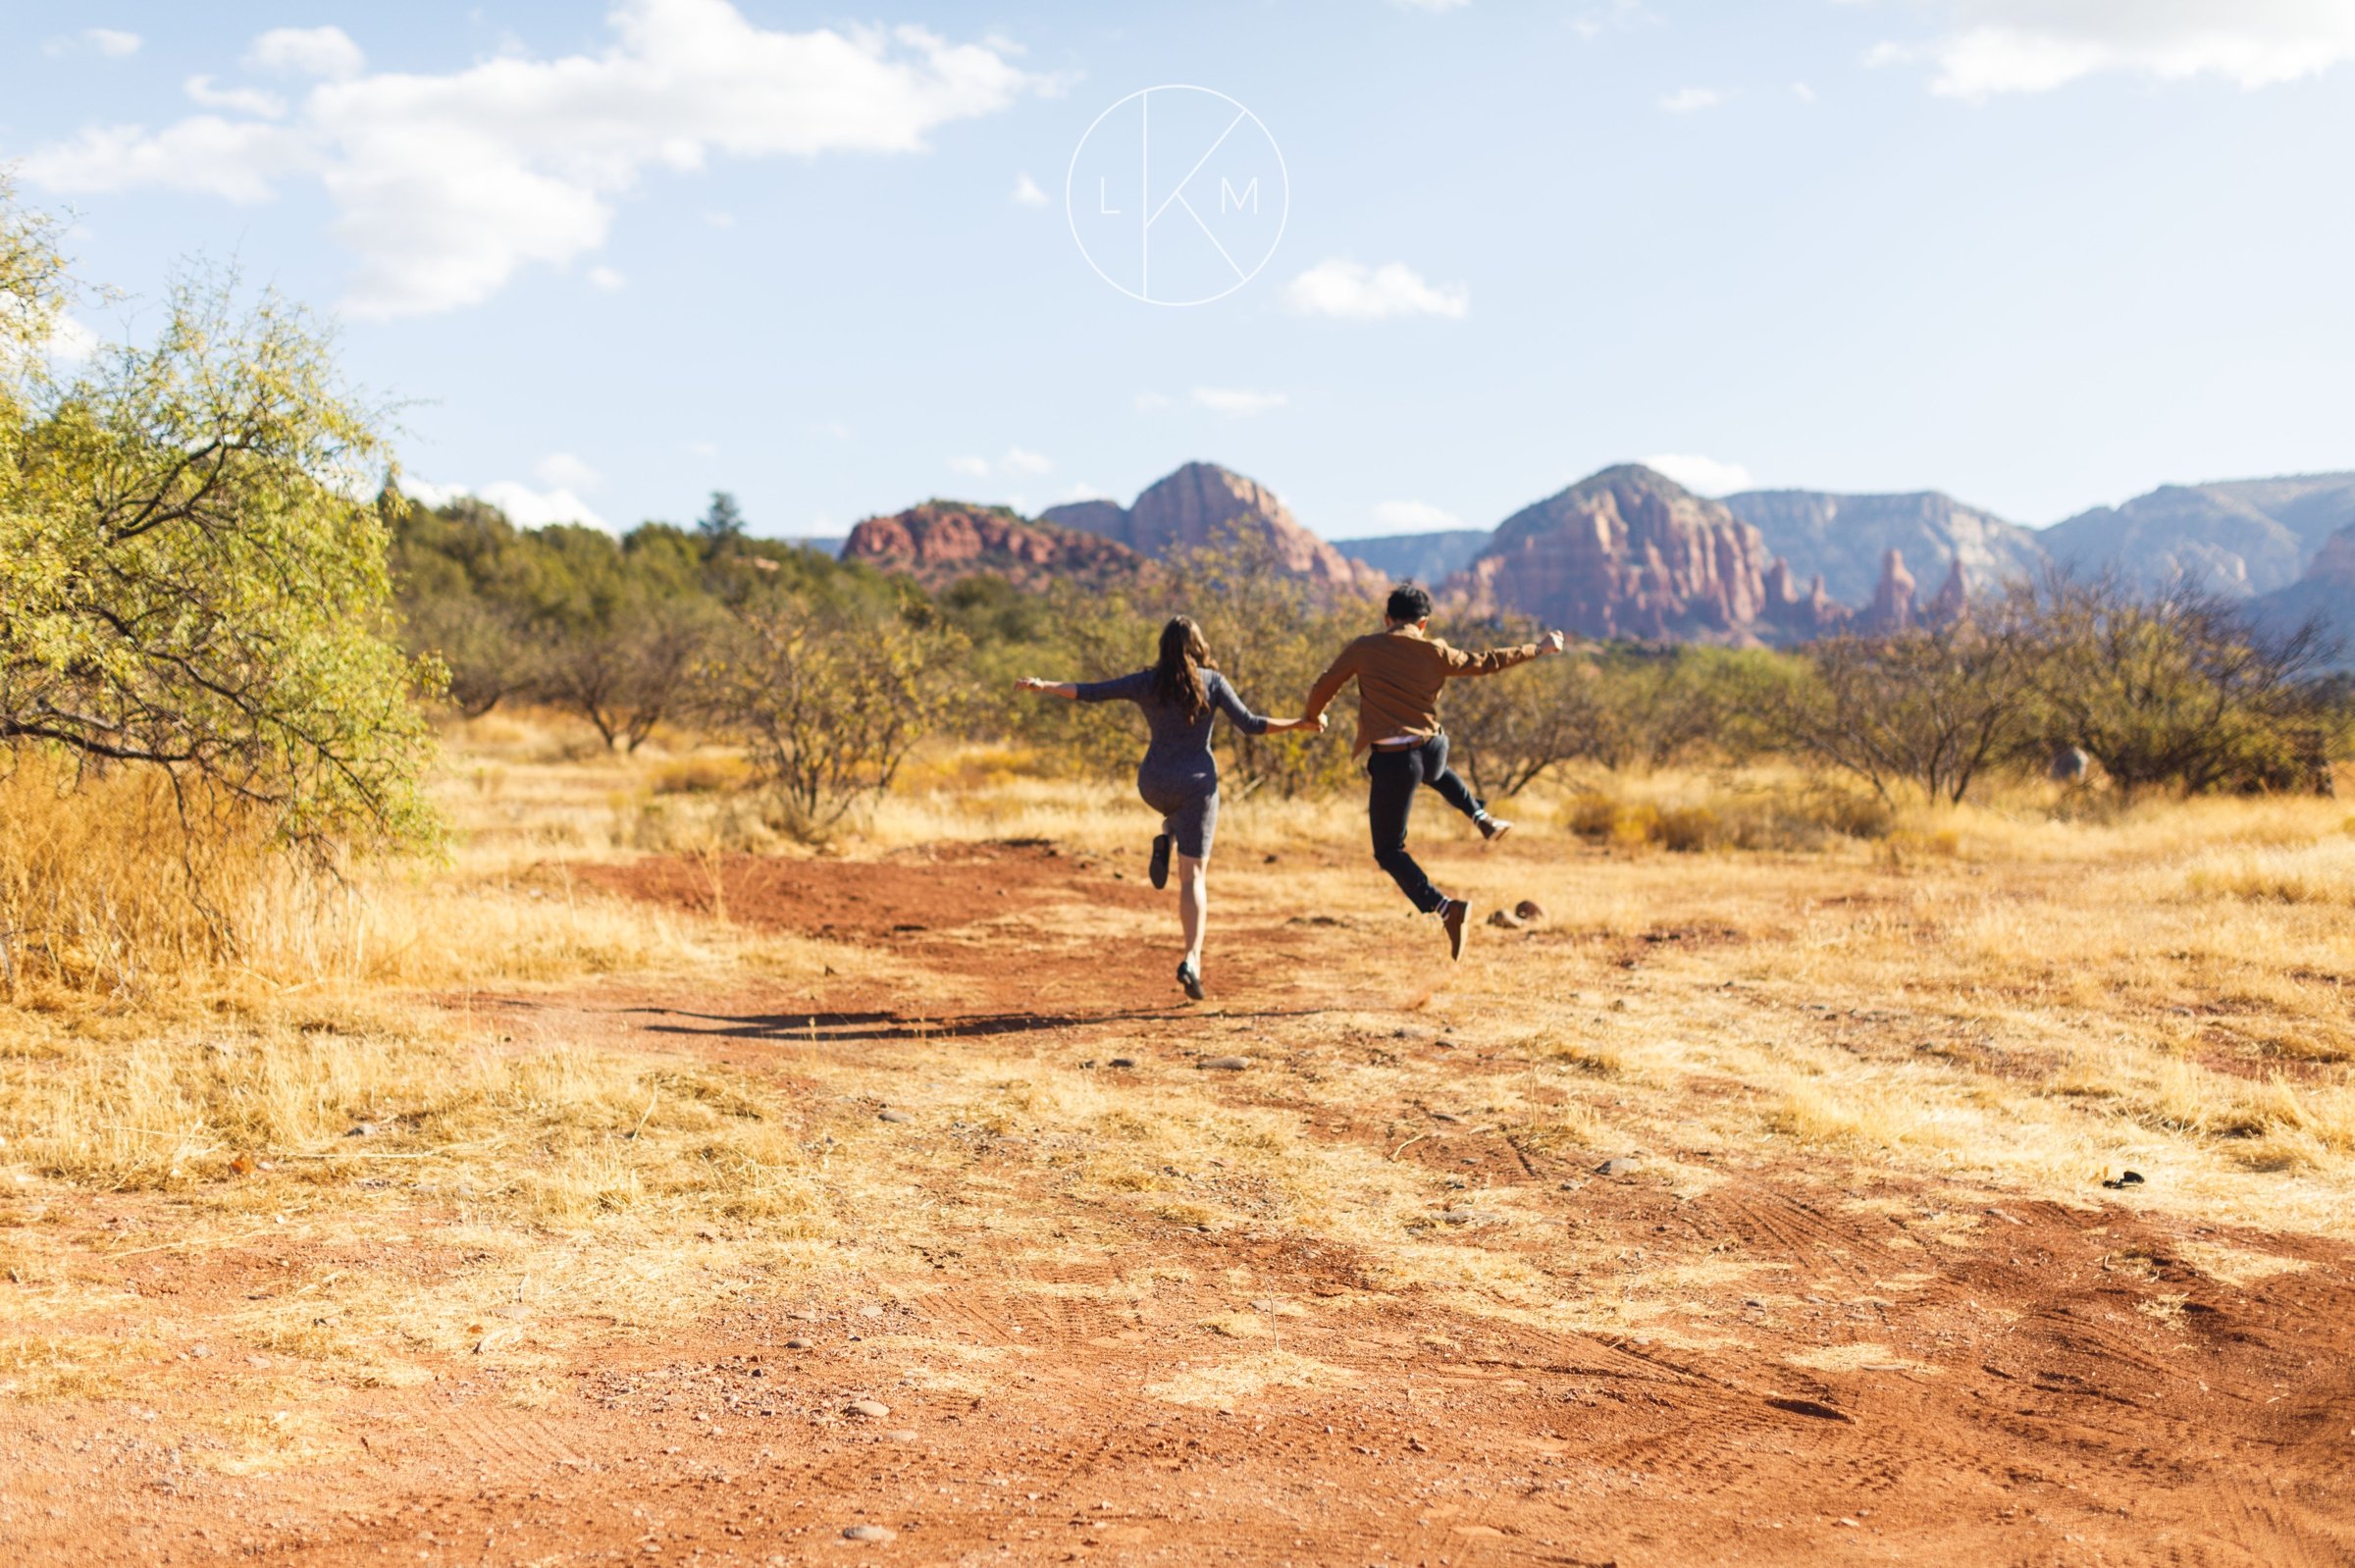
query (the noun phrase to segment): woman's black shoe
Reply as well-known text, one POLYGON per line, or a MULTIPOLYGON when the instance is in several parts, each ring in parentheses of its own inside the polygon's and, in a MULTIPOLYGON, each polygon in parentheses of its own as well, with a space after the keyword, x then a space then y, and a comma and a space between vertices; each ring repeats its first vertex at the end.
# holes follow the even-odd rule
POLYGON ((1149 869, 1149 879, 1153 888, 1160 890, 1167 888, 1173 844, 1171 834, 1156 835, 1153 841, 1149 869))
POLYGON ((1178 967, 1177 974, 1178 982, 1192 1001, 1204 1001, 1204 991, 1199 971, 1189 963, 1181 962, 1178 967))

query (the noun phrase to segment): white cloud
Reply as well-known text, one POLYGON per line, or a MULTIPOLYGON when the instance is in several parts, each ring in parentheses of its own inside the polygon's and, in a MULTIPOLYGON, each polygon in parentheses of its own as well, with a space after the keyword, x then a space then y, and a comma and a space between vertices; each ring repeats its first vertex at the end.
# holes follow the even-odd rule
POLYGON ((1697 86, 1687 86, 1662 96, 1658 106, 1669 112, 1683 114, 1713 108, 1722 104, 1724 96, 1714 89, 1697 86))
POLYGON ((283 99, 265 90, 252 88, 217 88, 209 76, 199 75, 187 78, 183 83, 183 91, 190 100, 202 107, 221 109, 271 119, 283 116, 288 108, 283 99))
POLYGON ((1064 502, 1071 502, 1097 499, 1113 499, 1110 494, 1092 483, 1081 481, 1074 484, 1066 490, 1061 498, 1064 502))
POLYGON ((543 484, 554 489, 577 491, 594 491, 602 482, 602 475, 584 460, 570 453, 558 452, 545 456, 535 468, 535 476, 543 484))
POLYGON ((599 290, 607 292, 618 291, 626 286, 626 277, 615 269, 602 264, 590 267, 585 275, 588 282, 599 290))
POLYGON ((310 28, 281 27, 259 34, 245 56, 245 64, 260 69, 344 81, 360 75, 366 60, 359 46, 338 26, 324 26, 310 28))
POLYGON ((1051 459, 1042 454, 1016 446, 1010 448, 1003 457, 995 461, 985 457, 972 455, 951 457, 946 462, 954 472, 972 477, 1026 475, 1042 475, 1052 471, 1054 465, 1051 459))
POLYGON ((1459 529, 1465 526, 1459 517, 1434 504, 1415 499, 1399 499, 1379 503, 1373 509, 1374 519, 1381 532, 1401 534, 1459 529))
POLYGON ((93 27, 85 30, 81 36, 99 53, 110 58, 123 58, 136 53, 143 43, 140 35, 134 32, 105 27, 93 27))
POLYGON ((401 487, 404 495, 428 506, 440 506, 469 496, 499 508, 517 527, 536 528, 557 523, 577 523, 613 533, 611 526, 577 496, 560 486, 538 491, 515 481, 500 481, 478 487, 454 484, 441 484, 403 477, 401 487))
POLYGON ((2096 73, 2118 72, 2172 81, 2216 75, 2248 90, 2314 76, 2355 58, 2355 7, 2342 0, 1951 0, 1952 30, 1925 44, 1884 43, 1867 57, 1876 66, 1924 60, 1936 68, 1930 85, 1937 94, 1978 102, 1996 94, 2044 92, 2096 73))
POLYGON ((105 190, 140 184, 158 184, 214 195, 239 204, 269 200, 274 179, 301 168, 309 161, 310 149, 295 131, 256 121, 232 122, 210 114, 180 121, 153 135, 136 126, 86 130, 75 143, 39 149, 24 158, 20 166, 27 179, 59 190, 105 190))
POLYGON ((1328 258, 1292 280, 1283 292, 1284 304, 1295 313, 1363 320, 1419 315, 1462 318, 1468 311, 1468 289, 1462 285, 1432 285, 1403 263, 1389 263, 1375 269, 1345 258, 1328 258))
POLYGON ((618 0, 609 18, 614 40, 601 52, 545 60, 502 55, 448 74, 364 73, 358 46, 337 29, 279 29, 255 40, 253 64, 322 76, 285 126, 198 116, 152 131, 140 126, 91 127, 70 141, 37 148, 21 161, 25 179, 57 191, 94 191, 154 183, 254 202, 295 174, 316 177, 337 213, 333 232, 359 259, 345 304, 356 315, 384 318, 431 313, 482 302, 532 263, 561 265, 603 245, 618 204, 653 169, 695 170, 713 152, 742 158, 922 151, 937 126, 998 111, 1041 84, 994 48, 952 42, 919 26, 786 32, 754 26, 727 0, 618 0))
POLYGON ((1644 464, 1699 495, 1716 497, 1755 488, 1755 480, 1745 466, 1698 454, 1664 453, 1641 458, 1644 464))
POLYGON ((1232 417, 1246 417, 1256 415, 1284 405, 1287 399, 1283 392, 1241 389, 1195 387, 1191 394, 1194 403, 1213 412, 1232 417))
POLYGON ((81 364, 96 353, 101 344, 101 339, 95 331, 75 317, 61 313, 51 321, 43 352, 54 365, 81 364))
POLYGON ((1044 206, 1049 204, 1050 198, 1025 171, 1019 178, 1011 198, 1019 204, 1030 206, 1044 206))

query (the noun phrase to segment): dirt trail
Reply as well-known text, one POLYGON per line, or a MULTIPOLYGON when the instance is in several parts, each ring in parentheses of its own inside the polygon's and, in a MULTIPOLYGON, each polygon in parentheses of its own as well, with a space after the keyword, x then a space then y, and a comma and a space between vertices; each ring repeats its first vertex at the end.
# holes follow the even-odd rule
MULTIPOLYGON (((1388 1279, 1384 1257, 1283 1223, 1214 1227, 1078 1204, 1039 1148, 911 1124, 905 1136, 944 1185, 986 1181, 1090 1242, 1048 1255, 977 1232, 854 1291, 758 1298, 669 1339, 578 1357, 553 1400, 518 1409, 497 1371, 453 1361, 425 1388, 355 1393, 336 1422, 366 1458, 232 1480, 178 1463, 172 1431, 189 1412, 117 1403, 12 1405, 0 1438, 14 1562, 539 1563, 1065 1562, 1503 1563, 1882 1562, 2316 1564, 2355 1562, 2355 1297, 2343 1249, 2288 1237, 2228 1234, 2161 1214, 2017 1198, 1973 1203, 1895 1176, 1847 1192, 1802 1165, 1707 1147, 1657 1152, 1712 1180, 1683 1189, 1649 1170, 1596 1176, 1591 1151, 1534 1148, 1445 1108, 1320 1101, 1313 1069, 1330 1054, 1374 1052, 1443 1074, 1477 1052, 1408 1007, 1382 1032, 1346 1011, 1367 977, 1366 929, 1391 941, 1396 925, 1305 922, 1239 877, 1230 933, 1254 945, 1209 1012, 1171 1005, 1159 959, 1058 938, 1058 911, 1161 918, 1151 892, 1079 859, 1019 845, 872 862, 744 862, 719 872, 730 917, 864 938, 953 981, 959 1007, 905 1010, 871 981, 714 998, 604 987, 570 998, 475 998, 531 1034, 607 1039, 795 1075, 984 1045, 1004 1058, 1092 1062, 1116 1036, 1134 1067, 1096 1070, 1107 1093, 1179 1074, 1237 1105, 1287 1109, 1323 1139, 1367 1145, 1514 1207, 1434 1222, 1484 1267, 1556 1261, 1568 1236, 1607 1263, 1573 1283, 1608 1295, 1640 1269, 1683 1268, 1689 1332, 1570 1333, 1464 1306, 1461 1292, 1388 1279), (1239 1025, 1274 1071, 1207 1076, 1194 1061, 1239 1025), (2283 1270, 2234 1287, 2206 1271, 2224 1246, 2281 1259, 2283 1270), (1008 963, 1005 921, 1043 932, 1036 959, 1008 963)), ((614 892, 692 905, 713 893, 697 867, 653 862, 597 873, 614 892)), ((173 1268, 175 1289, 236 1289, 236 1255, 173 1268)))

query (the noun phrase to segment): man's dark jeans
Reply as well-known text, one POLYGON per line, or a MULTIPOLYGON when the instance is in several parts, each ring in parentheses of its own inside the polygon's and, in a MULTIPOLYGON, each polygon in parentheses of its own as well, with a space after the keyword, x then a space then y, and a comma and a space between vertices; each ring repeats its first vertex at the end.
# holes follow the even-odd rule
POLYGON ((1369 819, 1375 859, 1422 913, 1436 913, 1446 902, 1405 849, 1409 817, 1418 786, 1430 785, 1466 816, 1477 819, 1484 809, 1461 778, 1447 766, 1448 745, 1443 733, 1412 749, 1377 750, 1369 757, 1369 819))

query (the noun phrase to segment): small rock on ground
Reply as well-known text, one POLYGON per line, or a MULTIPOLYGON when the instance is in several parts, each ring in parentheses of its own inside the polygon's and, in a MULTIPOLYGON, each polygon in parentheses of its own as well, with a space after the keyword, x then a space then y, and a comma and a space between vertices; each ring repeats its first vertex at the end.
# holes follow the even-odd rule
POLYGON ((1134 1058, 1123 1057, 1115 1057, 1110 1060, 1109 1065, 1112 1069, 1133 1069, 1138 1065, 1134 1058))
POLYGON ((879 1401, 871 1399, 858 1399, 850 1402, 848 1408, 852 1411, 872 1418, 880 1419, 888 1416, 891 1412, 889 1406, 879 1401))
POLYGON ((907 1113, 892 1109, 886 1109, 878 1112, 878 1120, 886 1123, 897 1124, 906 1124, 912 1122, 913 1118, 907 1113))
POLYGON ((1595 1170, 1596 1175, 1607 1176, 1618 1176, 1632 1174, 1640 1169, 1641 1161, 1632 1157, 1615 1157, 1605 1161, 1595 1170))
POLYGON ((843 1538, 850 1541, 882 1542, 894 1540, 896 1533, 884 1526, 868 1524, 849 1526, 843 1532, 843 1538))
POLYGON ((1199 1064, 1201 1069, 1215 1071, 1242 1071, 1248 1069, 1251 1064, 1249 1058, 1238 1056, 1222 1056, 1204 1059, 1199 1064))
POLYGON ((1544 908, 1533 900, 1523 899, 1515 905, 1512 913, 1524 921, 1534 923, 1544 918, 1544 908))
POLYGON ((1520 929, 1526 925, 1525 919, 1514 913, 1498 908, 1491 914, 1487 923, 1492 927, 1507 929, 1520 929))

